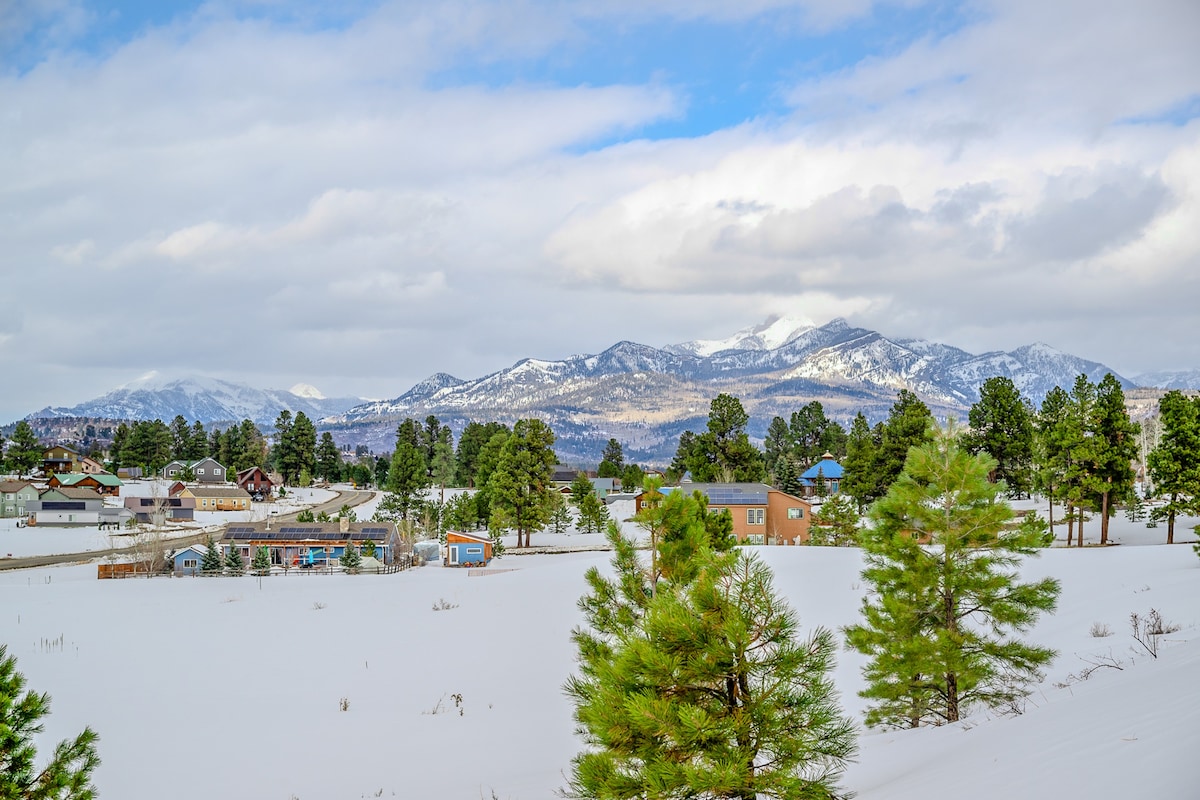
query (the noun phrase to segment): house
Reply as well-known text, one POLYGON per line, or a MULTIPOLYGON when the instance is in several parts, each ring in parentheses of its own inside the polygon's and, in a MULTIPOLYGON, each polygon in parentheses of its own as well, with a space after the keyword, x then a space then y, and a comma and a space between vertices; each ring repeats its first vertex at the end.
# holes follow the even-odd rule
POLYGON ((68 446, 59 444, 43 450, 42 469, 45 474, 58 473, 71 473, 80 471, 79 466, 81 455, 78 451, 68 446))
POLYGON ((227 469, 210 456, 196 461, 187 462, 176 460, 169 463, 163 468, 163 477, 170 479, 181 479, 186 470, 190 470, 195 482, 204 484, 221 483, 227 482, 227 469))
POLYGON ((448 566, 484 566, 493 558, 493 544, 490 538, 486 536, 462 532, 448 531, 446 535, 446 554, 444 558, 444 564, 448 566))
POLYGON ((95 490, 88 488, 63 486, 56 488, 48 488, 40 492, 37 500, 29 502, 26 507, 29 514, 31 525, 69 526, 80 525, 99 525, 100 513, 104 505, 103 499, 95 490))
POLYGON ((178 551, 171 557, 172 563, 172 573, 176 576, 194 576, 200 574, 200 565, 205 555, 206 547, 199 545, 191 545, 178 551))
POLYGON ((110 473, 103 472, 95 474, 73 473, 58 473, 52 474, 48 482, 49 487, 53 488, 62 487, 77 487, 93 489, 103 496, 119 497, 123 483, 118 477, 110 473))
POLYGON ((581 470, 570 466, 559 464, 553 466, 551 474, 551 481, 560 488, 570 485, 577 477, 581 473, 588 474, 585 470, 581 470))
MULTIPOLYGON (((664 487, 659 490, 663 495, 677 490, 691 493, 697 490, 707 497, 709 512, 729 511, 733 522, 733 532, 739 543, 746 544, 793 545, 805 543, 810 540, 811 505, 808 501, 761 483, 700 483, 684 482, 678 487, 664 487)), ((653 501, 642 491, 635 499, 635 510, 640 514, 653 501)))
POLYGON ((224 557, 231 547, 238 547, 245 562, 249 564, 258 548, 264 546, 268 547, 272 565, 302 568, 325 565, 341 557, 347 541, 360 548, 369 540, 375 544, 375 558, 384 564, 411 563, 411 545, 401 542, 395 524, 388 522, 374 522, 352 523, 343 518, 329 523, 289 523, 273 526, 268 522, 230 524, 227 528, 224 539, 219 543, 224 557))
POLYGON ((269 498, 275 483, 262 467, 255 466, 236 472, 236 485, 249 493, 255 501, 261 501, 269 498))
POLYGON ((817 489, 818 483, 824 483, 824 496, 830 496, 838 494, 840 490, 840 484, 843 478, 844 470, 831 453, 827 452, 822 455, 821 460, 811 466, 801 474, 800 480, 805 498, 823 494, 817 489))
POLYGON ((119 530, 125 527, 134 517, 133 513, 126 507, 115 507, 105 506, 100 509, 98 516, 98 526, 100 530, 111 529, 119 530))
POLYGON ((171 496, 159 498, 151 497, 127 497, 124 501, 124 506, 139 523, 151 523, 157 506, 161 506, 164 516, 164 521, 178 522, 193 521, 196 504, 196 499, 192 497, 171 496))
POLYGON ((38 499, 38 490, 34 485, 26 481, 7 480, 0 482, 0 518, 18 518, 25 517, 27 513, 26 507, 29 503, 38 499))
POLYGON ((138 466, 136 467, 119 467, 116 472, 117 476, 124 480, 132 480, 141 479, 143 475, 142 467, 138 466))
POLYGON ((170 495, 195 499, 195 509, 201 511, 248 511, 251 507, 252 496, 243 489, 233 485, 229 485, 222 487, 205 487, 185 486, 178 483, 171 487, 170 495))
POLYGON ((107 471, 104 465, 95 459, 89 456, 82 456, 79 461, 80 472, 87 474, 95 474, 106 473, 107 471))

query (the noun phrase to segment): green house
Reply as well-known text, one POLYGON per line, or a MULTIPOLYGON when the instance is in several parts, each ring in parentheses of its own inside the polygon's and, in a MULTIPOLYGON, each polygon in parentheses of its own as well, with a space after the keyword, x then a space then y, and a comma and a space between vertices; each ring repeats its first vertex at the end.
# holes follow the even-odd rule
POLYGON ((29 502, 38 500, 38 492, 34 485, 25 481, 8 480, 0 482, 0 518, 19 518, 27 515, 26 507, 29 502))

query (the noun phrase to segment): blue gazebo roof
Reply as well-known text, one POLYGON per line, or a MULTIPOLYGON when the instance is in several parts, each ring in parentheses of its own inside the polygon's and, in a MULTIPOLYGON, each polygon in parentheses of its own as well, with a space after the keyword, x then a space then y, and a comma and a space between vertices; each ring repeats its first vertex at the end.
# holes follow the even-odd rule
POLYGON ((826 479, 842 479, 844 472, 843 467, 835 460, 831 454, 826 453, 821 460, 802 473, 800 477, 802 479, 811 481, 816 479, 819 473, 826 479))

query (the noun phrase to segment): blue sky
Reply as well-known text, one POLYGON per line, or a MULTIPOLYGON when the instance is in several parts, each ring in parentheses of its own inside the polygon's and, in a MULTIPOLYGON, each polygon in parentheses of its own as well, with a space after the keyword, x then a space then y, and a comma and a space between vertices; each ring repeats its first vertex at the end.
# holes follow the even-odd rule
POLYGON ((273 388, 309 382, 328 394, 394 397, 435 371, 475 378, 526 357, 559 358, 630 339, 654 345, 725 336, 775 315, 847 319, 893 336, 925 337, 981 353, 1041 341, 1127 373, 1198 368, 1194 343, 1200 281, 1200 49, 1200 6, 1190 0, 1150 0, 1146 4, 983 0, 963 3, 808 0, 633 0, 299 3, 295 2, 101 3, 84 0, 10 0, 0 10, 0 266, 13 296, 44 296, 43 275, 58 275, 55 303, 107 326, 137 322, 138 337, 116 337, 99 353, 78 348, 80 329, 21 305, 0 316, 0 366, 30 377, 0 400, 0 420, 93 397, 146 373, 211 375, 273 388), (246 332, 274 355, 267 368, 240 359, 246 332), (180 329, 209 331, 202 347, 179 348, 180 329), (1129 332, 1156 330, 1151 346, 1129 332))

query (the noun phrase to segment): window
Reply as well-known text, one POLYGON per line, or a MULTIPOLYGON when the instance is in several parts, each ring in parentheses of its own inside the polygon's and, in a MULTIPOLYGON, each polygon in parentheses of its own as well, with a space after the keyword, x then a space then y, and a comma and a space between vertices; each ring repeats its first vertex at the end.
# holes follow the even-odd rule
POLYGON ((214 475, 217 476, 221 475, 222 471, 220 468, 214 468, 214 475))
POLYGON ((725 509, 721 507, 709 507, 709 513, 715 514, 719 514, 723 513, 725 509))
POLYGON ((196 470, 196 474, 199 475, 204 475, 205 473, 205 469, 201 468, 201 469, 196 470))
POLYGON ((182 566, 185 569, 198 567, 198 559, 184 559, 182 566))
POLYGON ((760 525, 764 524, 764 509, 758 508, 747 509, 747 524, 752 525, 760 525))
POLYGON ((765 538, 764 534, 748 534, 746 538, 746 543, 752 545, 763 545, 765 542, 765 538))
POLYGON ((798 507, 788 508, 787 513, 787 517, 789 520, 802 519, 803 517, 803 509, 798 507))
POLYGON ((467 547, 465 550, 467 555, 480 554, 480 556, 483 552, 483 547, 467 547))

